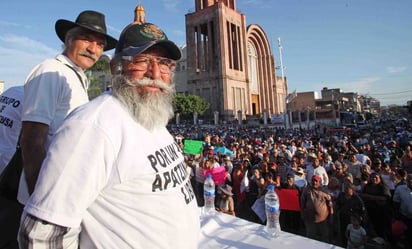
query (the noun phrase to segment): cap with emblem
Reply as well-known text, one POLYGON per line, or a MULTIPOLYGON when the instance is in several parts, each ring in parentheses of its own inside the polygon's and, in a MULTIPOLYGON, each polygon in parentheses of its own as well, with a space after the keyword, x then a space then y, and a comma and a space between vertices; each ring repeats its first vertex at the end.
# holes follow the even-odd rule
POLYGON ((168 55, 164 57, 178 61, 181 57, 181 52, 177 45, 173 42, 169 40, 164 32, 157 26, 151 23, 144 23, 142 24, 133 24, 128 26, 123 30, 121 34, 115 50, 115 55, 134 56, 142 53, 148 49, 155 46, 162 47, 167 50, 168 55))

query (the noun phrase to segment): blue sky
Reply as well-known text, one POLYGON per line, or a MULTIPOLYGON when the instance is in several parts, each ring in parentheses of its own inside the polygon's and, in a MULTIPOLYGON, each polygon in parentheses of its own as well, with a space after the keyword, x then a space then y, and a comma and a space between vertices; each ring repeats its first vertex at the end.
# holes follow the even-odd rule
MULTIPOLYGON (((355 92, 368 95, 379 99, 383 105, 392 104, 404 105, 412 96, 412 1, 406 0, 237 0, 237 10, 246 15, 246 24, 258 24, 263 28, 270 41, 272 51, 279 67, 279 55, 277 37, 281 37, 284 73, 288 79, 290 91, 320 91, 323 87, 340 88, 346 92, 355 92)), ((30 1, 25 0, 15 0, 0 2, 0 80, 6 81, 6 89, 14 85, 21 85, 32 67, 44 59, 55 56, 61 51, 62 45, 55 33, 54 27, 56 19, 67 19, 73 21, 81 11, 88 9, 96 10, 105 14, 109 34, 117 38, 123 28, 132 21, 134 8, 138 3, 142 3, 146 10, 147 21, 157 24, 165 31, 169 38, 179 45, 185 44, 185 14, 194 11, 194 0, 124 0, 108 1, 86 0, 59 1, 53 0, 30 1)))

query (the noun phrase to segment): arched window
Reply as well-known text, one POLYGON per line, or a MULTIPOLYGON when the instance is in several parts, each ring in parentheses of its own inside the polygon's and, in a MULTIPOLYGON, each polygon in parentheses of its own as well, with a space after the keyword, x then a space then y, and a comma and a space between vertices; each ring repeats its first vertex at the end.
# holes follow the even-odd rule
POLYGON ((250 89, 252 93, 258 93, 258 84, 257 65, 257 54, 254 46, 249 41, 247 46, 248 54, 249 69, 250 83, 250 89))

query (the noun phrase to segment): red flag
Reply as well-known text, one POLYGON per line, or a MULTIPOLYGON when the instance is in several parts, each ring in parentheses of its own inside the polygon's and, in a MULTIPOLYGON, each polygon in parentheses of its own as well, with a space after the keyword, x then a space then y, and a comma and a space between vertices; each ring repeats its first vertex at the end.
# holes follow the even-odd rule
POLYGON ((298 190, 294 189, 278 189, 276 188, 275 190, 279 198, 280 204, 280 208, 281 210, 300 211, 300 207, 299 194, 298 190))

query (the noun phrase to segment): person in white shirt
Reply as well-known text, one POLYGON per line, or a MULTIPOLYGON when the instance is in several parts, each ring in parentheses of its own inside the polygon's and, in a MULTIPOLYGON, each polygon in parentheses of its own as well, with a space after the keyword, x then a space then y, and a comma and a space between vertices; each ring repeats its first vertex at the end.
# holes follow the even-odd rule
POLYGON ((321 181, 320 183, 321 187, 325 187, 328 186, 329 182, 329 177, 324 167, 320 165, 320 162, 318 158, 314 159, 312 165, 307 166, 306 171, 306 176, 307 182, 311 182, 313 175, 316 175, 320 177, 321 181))
POLYGON ((121 34, 110 66, 113 74, 112 85, 112 92, 107 92, 73 111, 64 122, 55 136, 42 166, 35 190, 26 205, 22 218, 19 236, 19 248, 185 248, 190 249, 197 248, 200 232, 200 214, 180 147, 165 127, 174 114, 172 102, 175 92, 175 86, 172 80, 176 61, 181 58, 181 51, 165 34, 158 26, 150 23, 135 23, 126 27, 121 34))
POLYGON ((14 155, 21 128, 21 113, 23 102, 22 104, 24 93, 24 87, 22 86, 9 87, 5 92, 0 95, 0 174, 9 162, 14 155))
POLYGON ((87 92, 88 82, 85 72, 94 65, 105 51, 112 49, 116 46, 117 40, 110 36, 106 32, 105 15, 95 11, 87 10, 80 13, 75 22, 62 19, 57 20, 55 24, 55 30, 58 37, 63 42, 65 47, 63 52, 55 57, 47 59, 34 67, 27 77, 24 87, 25 91, 22 112, 22 126, 21 145, 24 170, 20 182, 18 200, 24 204, 34 189, 38 174, 51 140, 67 115, 77 107, 89 101, 87 92))

